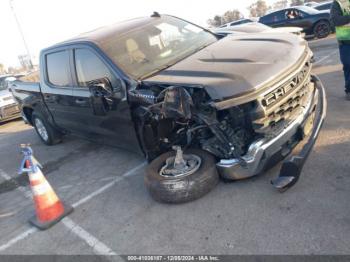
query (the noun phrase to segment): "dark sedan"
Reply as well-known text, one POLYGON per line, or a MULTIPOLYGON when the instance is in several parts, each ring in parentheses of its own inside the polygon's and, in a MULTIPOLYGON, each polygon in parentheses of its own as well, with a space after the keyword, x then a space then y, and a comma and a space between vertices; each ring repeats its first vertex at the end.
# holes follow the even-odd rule
POLYGON ((260 18, 259 22, 272 27, 298 27, 303 28, 306 35, 313 35, 318 38, 323 38, 328 36, 331 32, 332 28, 330 20, 330 13, 327 11, 319 11, 313 8, 305 6, 297 6, 288 8, 273 12, 264 16, 260 18))

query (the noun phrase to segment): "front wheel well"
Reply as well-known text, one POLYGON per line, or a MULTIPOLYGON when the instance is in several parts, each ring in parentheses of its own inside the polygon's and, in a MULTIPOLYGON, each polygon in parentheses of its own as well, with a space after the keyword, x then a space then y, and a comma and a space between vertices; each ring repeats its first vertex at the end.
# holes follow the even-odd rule
POLYGON ((327 37, 331 32, 332 34, 332 26, 331 22, 327 19, 324 18, 319 20, 313 25, 313 33, 315 37, 319 38, 323 38, 327 37), (328 27, 326 28, 322 27, 318 27, 321 25, 325 25, 328 27))
POLYGON ((33 109, 28 107, 24 107, 22 110, 25 117, 30 124, 33 125, 32 119, 33 111, 34 111, 33 109))
POLYGON ((322 19, 321 19, 317 21, 313 24, 313 29, 315 29, 316 25, 317 25, 322 22, 324 22, 330 25, 331 25, 331 22, 328 20, 324 18, 322 19))

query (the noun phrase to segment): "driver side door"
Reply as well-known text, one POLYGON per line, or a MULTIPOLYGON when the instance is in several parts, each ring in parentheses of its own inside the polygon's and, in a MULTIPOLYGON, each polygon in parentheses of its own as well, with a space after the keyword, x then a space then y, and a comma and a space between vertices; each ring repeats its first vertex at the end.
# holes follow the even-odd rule
POLYGON ((75 84, 73 89, 74 103, 74 112, 75 120, 82 133, 92 139, 105 144, 112 145, 129 149, 134 148, 138 150, 139 146, 126 95, 126 89, 121 80, 113 71, 112 69, 94 49, 89 47, 83 47, 81 48, 75 48, 72 61, 73 71, 73 77, 75 84), (102 92, 95 92, 98 87, 98 83, 106 83, 107 80, 108 84, 105 90, 99 90, 102 92))
POLYGON ((307 14, 304 13, 299 10, 295 9, 291 9, 296 15, 297 16, 293 19, 289 19, 287 16, 287 26, 295 27, 299 27, 304 29, 308 27, 308 19, 306 18, 307 14))

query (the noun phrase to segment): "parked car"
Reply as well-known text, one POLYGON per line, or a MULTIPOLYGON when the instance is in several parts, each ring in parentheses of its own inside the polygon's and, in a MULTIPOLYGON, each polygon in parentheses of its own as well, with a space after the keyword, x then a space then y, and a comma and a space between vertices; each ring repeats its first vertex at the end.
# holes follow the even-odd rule
POLYGON ((312 1, 313 2, 308 2, 304 4, 304 6, 313 7, 319 4, 320 3, 316 2, 312 1))
POLYGON ((225 28, 225 29, 229 28, 233 26, 240 25, 248 23, 255 22, 251 19, 242 19, 228 23, 225 24, 218 27, 219 28, 225 28))
POLYGON ((272 27, 288 27, 293 26, 303 28, 304 32, 308 35, 313 35, 318 38, 323 38, 328 36, 332 31, 332 25, 330 19, 330 13, 327 11, 319 11, 313 8, 305 6, 296 6, 294 7, 288 8, 274 12, 260 18, 259 22, 272 27))
POLYGON ((6 121, 21 117, 20 112, 20 111, 16 101, 15 100, 11 93, 8 89, 8 82, 16 80, 16 77, 12 75, 2 75, 4 76, 0 76, 0 123, 6 121))
POLYGON ((273 28, 271 27, 258 22, 250 22, 252 23, 248 23, 231 27, 226 29, 224 28, 219 28, 212 30, 215 33, 220 35, 225 36, 233 34, 250 33, 291 33, 302 37, 306 36, 302 33, 303 29, 301 28, 295 27, 291 27, 273 28))
POLYGON ((321 11, 326 11, 330 12, 331 9, 333 4, 333 1, 329 1, 321 3, 320 3, 314 6, 313 7, 313 8, 318 10, 321 11))
POLYGON ((301 142, 306 142, 301 153, 285 162, 280 175, 273 183, 276 188, 282 191, 294 185, 298 180, 302 167, 311 151, 323 123, 326 111, 325 91, 320 80, 311 73, 312 65, 311 61, 312 53, 304 39, 291 34, 249 34, 234 36, 220 37, 205 29, 179 18, 155 13, 150 17, 139 18, 98 29, 43 50, 40 56, 40 83, 13 82, 11 89, 18 101, 25 121, 34 126, 41 140, 48 145, 59 143, 63 135, 71 132, 82 135, 91 139, 142 153, 150 162, 145 175, 145 183, 151 194, 156 200, 171 203, 179 203, 197 199, 211 190, 218 182, 218 172, 224 179, 241 180, 260 174, 267 167, 290 154, 295 146, 301 142))

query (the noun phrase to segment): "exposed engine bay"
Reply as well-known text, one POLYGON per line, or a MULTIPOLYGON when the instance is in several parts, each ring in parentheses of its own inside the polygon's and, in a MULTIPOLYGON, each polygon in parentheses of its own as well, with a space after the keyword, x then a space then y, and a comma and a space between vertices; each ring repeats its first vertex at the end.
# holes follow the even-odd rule
POLYGON ((225 110, 216 110, 212 105, 209 97, 204 89, 194 87, 190 88, 179 86, 170 86, 166 87, 156 86, 148 86, 142 89, 129 91, 129 100, 133 110, 133 116, 137 125, 138 134, 147 158, 150 160, 162 153, 169 151, 174 146, 180 146, 184 148, 199 148, 211 153, 219 159, 239 158, 246 153, 249 145, 261 135, 254 132, 251 119, 248 118, 255 103, 250 103, 225 110))

